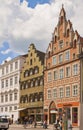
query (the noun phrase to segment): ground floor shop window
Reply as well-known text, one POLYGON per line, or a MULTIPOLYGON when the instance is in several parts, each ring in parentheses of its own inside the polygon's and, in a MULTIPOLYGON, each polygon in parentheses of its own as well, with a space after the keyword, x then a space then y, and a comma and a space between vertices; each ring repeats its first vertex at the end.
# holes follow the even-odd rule
POLYGON ((72 123, 78 123, 78 108, 74 107, 76 108, 72 108, 72 123))

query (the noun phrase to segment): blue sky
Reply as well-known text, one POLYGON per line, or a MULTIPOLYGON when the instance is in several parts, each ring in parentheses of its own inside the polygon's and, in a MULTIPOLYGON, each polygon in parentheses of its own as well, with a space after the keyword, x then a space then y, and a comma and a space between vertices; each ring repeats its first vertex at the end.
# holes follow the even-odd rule
MULTIPOLYGON (((29 2, 28 6, 32 8, 34 8, 37 4, 41 4, 48 3, 51 1, 49 0, 27 0, 28 4, 29 2)), ((23 0, 20 0, 20 2, 23 2, 23 0)))
POLYGON ((71 1, 73 0, 14 0, 14 3, 13 0, 0 0, 0 2, 3 4, 0 4, 0 64, 5 60, 10 60, 15 57, 19 55, 27 53, 29 45, 32 43, 34 43, 37 49, 38 49, 45 52, 51 40, 53 31, 56 26, 58 21, 59 15, 62 5, 63 3, 66 13, 67 18, 68 20, 69 18, 73 25, 73 29, 78 31, 81 36, 83 36, 83 12, 83 4, 82 0, 77 1, 75 0, 71 1))

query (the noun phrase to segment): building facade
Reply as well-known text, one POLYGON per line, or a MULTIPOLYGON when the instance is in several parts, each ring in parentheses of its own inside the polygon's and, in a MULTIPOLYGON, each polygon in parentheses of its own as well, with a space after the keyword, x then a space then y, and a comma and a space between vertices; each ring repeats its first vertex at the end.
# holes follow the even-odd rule
POLYGON ((43 112, 43 98, 44 82, 43 72, 44 68, 44 58, 45 54, 44 53, 37 50, 36 49, 34 45, 35 44, 30 44, 30 46, 28 52, 28 56, 26 58, 26 62, 24 64, 23 68, 21 72, 20 79, 20 110, 21 108, 20 115, 20 119, 24 120, 23 119, 26 115, 27 117, 27 118, 32 120, 36 119, 36 121, 40 121, 42 120, 43 112))
POLYGON ((83 39, 78 33, 78 32, 73 30, 72 24, 69 19, 68 21, 66 18, 66 13, 63 7, 62 8, 59 15, 59 20, 57 25, 54 30, 52 38, 52 40, 49 45, 46 52, 45 61, 44 81, 44 117, 48 122, 49 123, 54 123, 58 115, 58 118, 62 119, 65 117, 66 120, 70 120, 73 127, 74 128, 79 128, 80 124, 80 95, 82 95, 82 103, 83 101, 83 84, 82 82, 83 72, 81 71, 83 67, 83 63, 81 66, 81 62, 80 58, 83 51, 83 39))
POLYGON ((4 64, 0 65, 0 115, 4 115, 9 117, 10 118, 14 121, 16 121, 19 117, 19 110, 18 112, 19 104, 19 82, 20 72, 22 67, 22 63, 23 64, 25 60, 25 56, 19 56, 9 61, 5 61, 4 64))

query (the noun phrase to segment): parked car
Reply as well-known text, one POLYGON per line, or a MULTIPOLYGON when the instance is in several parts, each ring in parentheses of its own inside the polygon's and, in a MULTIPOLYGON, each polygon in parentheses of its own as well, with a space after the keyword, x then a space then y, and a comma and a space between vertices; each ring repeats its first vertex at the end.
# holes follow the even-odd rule
POLYGON ((4 117, 0 117, 0 130, 5 129, 3 130, 7 130, 9 127, 9 123, 8 119, 4 117))

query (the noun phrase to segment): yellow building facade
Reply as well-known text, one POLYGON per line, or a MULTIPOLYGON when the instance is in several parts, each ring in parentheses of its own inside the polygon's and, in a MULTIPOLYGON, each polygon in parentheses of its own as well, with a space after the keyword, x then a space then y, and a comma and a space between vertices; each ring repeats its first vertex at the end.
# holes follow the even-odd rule
POLYGON ((36 49, 34 45, 35 44, 30 44, 30 46, 28 50, 28 54, 27 55, 26 60, 22 69, 20 79, 20 111, 21 109, 20 114, 20 118, 22 118, 23 119, 26 115, 29 118, 33 119, 32 120, 36 119, 36 121, 40 121, 42 120, 43 110, 43 98, 44 82, 43 72, 44 66, 44 58, 45 54, 44 53, 37 50, 36 49))

